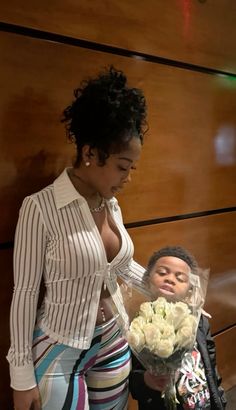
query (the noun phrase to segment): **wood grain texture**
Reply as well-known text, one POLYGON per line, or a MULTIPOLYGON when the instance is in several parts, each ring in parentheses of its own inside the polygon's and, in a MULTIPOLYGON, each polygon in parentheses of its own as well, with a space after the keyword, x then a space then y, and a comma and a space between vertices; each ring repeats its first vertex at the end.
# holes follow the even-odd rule
MULTIPOLYGON (((18 35, 1 32, 0 43, 1 60, 0 71, 0 208, 1 215, 0 243, 12 241, 20 203, 25 196, 40 189, 52 181, 64 167, 72 163, 75 148, 67 143, 60 118, 63 108, 71 102, 73 89, 77 87, 82 79, 94 75, 105 66, 112 64, 126 72, 130 85, 142 88, 147 98, 149 131, 146 136, 142 156, 132 182, 118 197, 126 223, 137 222, 223 208, 235 207, 236 189, 236 85, 234 76, 214 75, 167 65, 148 62, 138 58, 130 58, 18 35)), ((173 2, 149 0, 144 3, 139 0, 70 1, 32 2, 28 0, 10 0, 1 5, 1 21, 91 41, 95 43, 118 47, 147 54, 236 74, 236 56, 234 52, 236 32, 235 20, 236 6, 235 0, 195 2, 180 0, 173 2)), ((212 314, 211 327, 215 337, 218 355, 217 360, 225 388, 229 388, 236 384, 235 353, 236 333, 235 329, 236 305, 235 301, 236 281, 235 243, 236 213, 230 212, 217 215, 128 229, 134 242, 136 260, 145 265, 150 254, 159 247, 169 244, 179 244, 186 247, 195 254, 201 266, 211 268, 206 308, 212 314)), ((2 314, 0 344, 1 357, 0 362, 4 376, 0 382, 0 409, 12 410, 7 361, 5 357, 9 344, 9 310, 12 291, 12 250, 0 250, 0 261, 2 269, 0 294, 2 314)), ((129 409, 137 409, 136 403, 131 401, 129 409)))
POLYGON ((73 89, 78 86, 81 80, 97 73, 102 67, 113 64, 126 72, 130 84, 144 89, 149 109, 148 113, 149 131, 146 137, 141 160, 132 182, 119 197, 123 212, 125 223, 208 210, 235 206, 236 188, 235 180, 236 162, 236 153, 234 147, 236 135, 236 88, 231 88, 228 79, 183 70, 106 54, 50 42, 46 42, 5 33, 1 35, 0 44, 2 59, 0 70, 1 93, 0 108, 0 125, 1 129, 0 150, 0 208, 2 215, 2 223, 0 229, 0 242, 12 240, 19 207, 24 196, 39 189, 54 179, 64 166, 70 164, 74 154, 73 147, 66 142, 60 118, 63 108, 71 102, 73 89))
POLYGON ((183 246, 190 250, 195 256, 199 264, 203 268, 210 268, 210 277, 205 308, 212 316, 211 323, 211 329, 214 334, 235 324, 236 312, 236 303, 235 299, 236 287, 235 275, 236 271, 235 252, 234 254, 235 244, 234 238, 236 227, 236 213, 230 213, 219 215, 193 219, 142 227, 138 228, 133 228, 128 230, 133 240, 135 249, 135 259, 144 266, 146 266, 149 256, 154 251, 164 246, 171 245, 178 245, 183 246))
POLYGON ((138 406, 137 401, 132 399, 131 394, 129 397, 128 410, 138 410, 138 406))
POLYGON ((222 333, 215 337, 215 340, 217 352, 217 361, 220 373, 222 377, 223 381, 223 385, 226 390, 229 390, 232 386, 236 386, 236 348, 235 350, 236 342, 236 325, 234 327, 222 333))
POLYGON ((218 0, 201 2, 180 0, 172 2, 148 0, 144 3, 140 0, 105 0, 89 2, 85 0, 78 1, 72 0, 70 2, 55 0, 49 2, 43 1, 36 4, 28 0, 11 0, 1 5, 1 20, 6 22, 53 32, 78 38, 150 54, 203 66, 215 68, 236 73, 236 56, 232 51, 235 47, 236 28, 235 23, 236 5, 234 0, 218 0))

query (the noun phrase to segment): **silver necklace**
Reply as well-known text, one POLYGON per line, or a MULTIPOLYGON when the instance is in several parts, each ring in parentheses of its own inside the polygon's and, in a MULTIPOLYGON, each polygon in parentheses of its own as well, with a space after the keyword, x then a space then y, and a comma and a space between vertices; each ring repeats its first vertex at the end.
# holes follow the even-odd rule
POLYGON ((103 210, 105 206, 105 200, 103 197, 100 204, 98 207, 89 207, 90 211, 93 212, 99 212, 103 211, 103 210))

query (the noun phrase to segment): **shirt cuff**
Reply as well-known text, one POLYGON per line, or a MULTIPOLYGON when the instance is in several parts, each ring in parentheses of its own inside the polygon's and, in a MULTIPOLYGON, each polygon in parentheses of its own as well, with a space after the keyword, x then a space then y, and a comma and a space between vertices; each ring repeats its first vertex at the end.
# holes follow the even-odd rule
POLYGON ((31 389, 37 386, 35 376, 33 363, 30 363, 23 366, 21 366, 17 367, 10 364, 10 369, 11 387, 15 390, 21 390, 19 391, 27 390, 31 389))

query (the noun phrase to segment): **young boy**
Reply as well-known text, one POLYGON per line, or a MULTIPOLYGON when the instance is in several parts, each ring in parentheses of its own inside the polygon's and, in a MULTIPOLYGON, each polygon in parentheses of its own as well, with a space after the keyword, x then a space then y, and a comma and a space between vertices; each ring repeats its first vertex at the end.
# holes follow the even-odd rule
MULTIPOLYGON (((182 366, 179 372, 176 384, 177 397, 179 401, 177 408, 179 410, 197 410, 202 409, 221 410, 225 408, 226 402, 223 389, 220 385, 221 381, 216 368, 216 356, 215 345, 210 333, 209 322, 204 313, 200 318, 195 346, 191 354, 186 354, 182 362, 182 366)), ((155 289, 157 296, 163 296, 170 300, 175 300, 183 298, 188 292, 190 285, 189 277, 191 272, 196 275, 198 271, 198 266, 196 260, 188 251, 181 247, 177 246, 163 248, 153 254, 149 261, 146 273, 147 280, 152 288, 155 289)), ((161 396, 167 382, 168 378, 164 376, 154 376, 144 369, 135 356, 133 354, 133 368, 130 375, 130 391, 133 399, 138 400, 139 410, 165 410, 164 400, 161 396)))

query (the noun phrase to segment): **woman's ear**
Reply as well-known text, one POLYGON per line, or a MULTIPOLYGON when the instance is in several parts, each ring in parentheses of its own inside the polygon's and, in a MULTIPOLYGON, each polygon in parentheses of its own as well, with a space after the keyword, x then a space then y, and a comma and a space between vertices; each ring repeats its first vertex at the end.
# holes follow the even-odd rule
POLYGON ((82 161, 85 166, 88 167, 92 164, 91 163, 95 157, 95 149, 93 149, 89 146, 91 145, 84 145, 82 148, 82 161))

